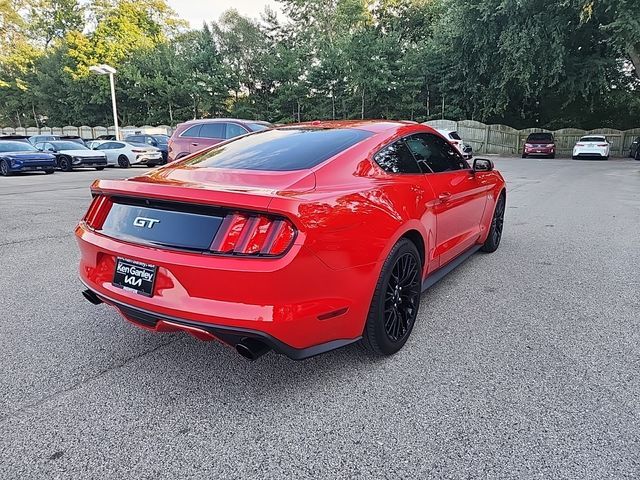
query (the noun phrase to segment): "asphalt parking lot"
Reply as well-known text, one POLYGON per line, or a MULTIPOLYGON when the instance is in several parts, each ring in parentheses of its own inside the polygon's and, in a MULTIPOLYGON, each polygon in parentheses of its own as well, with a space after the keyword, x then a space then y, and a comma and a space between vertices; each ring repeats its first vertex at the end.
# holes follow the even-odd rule
POLYGON ((92 171, 0 178, 0 356, 0 477, 4 479, 65 478, 640 478, 640 162, 618 159, 605 162, 500 158, 495 161, 507 179, 509 190, 505 232, 501 248, 493 255, 477 254, 423 295, 418 323, 406 347, 393 358, 372 359, 353 346, 299 363, 271 353, 251 364, 230 349, 180 334, 152 334, 133 327, 107 306, 94 307, 83 299, 76 273, 78 255, 72 230, 89 203, 89 183, 95 178, 114 178, 140 173, 145 169, 92 171))

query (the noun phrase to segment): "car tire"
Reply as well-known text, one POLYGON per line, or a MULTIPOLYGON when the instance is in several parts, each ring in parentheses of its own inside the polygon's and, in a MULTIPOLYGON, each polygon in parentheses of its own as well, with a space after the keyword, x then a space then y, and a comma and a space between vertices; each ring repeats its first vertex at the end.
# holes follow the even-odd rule
POLYGON ((56 171, 53 169, 48 169, 44 170, 44 173, 48 175, 51 174, 52 174, 56 171))
POLYGON ((401 349, 408 339, 415 323, 420 304, 422 273, 422 265, 418 251, 414 243, 404 237, 392 249, 384 264, 376 286, 365 325, 361 345, 370 353, 380 356, 393 355, 401 349))
POLYGON ((482 251, 488 253, 492 253, 496 251, 500 244, 502 236, 504 221, 504 215, 506 208, 506 197, 502 193, 499 197, 495 207, 488 236, 481 248, 482 251))
POLYGON ((63 171, 68 172, 72 171, 72 162, 70 158, 66 156, 60 156, 58 160, 58 167, 63 171))
POLYGON ((523 153, 522 156, 522 158, 527 158, 527 155, 523 153))
POLYGON ((552 154, 547 158, 551 159, 555 159, 555 154, 552 154))
POLYGON ((105 167, 103 166, 99 167, 95 167, 95 168, 97 171, 101 171, 104 170, 105 167))
POLYGON ((11 176, 13 173, 10 169, 8 162, 5 160, 1 160, 0 163, 0 175, 5 176, 11 176))
POLYGON ((120 155, 118 158, 118 166, 121 168, 129 168, 131 165, 128 158, 124 155, 120 155))
POLYGON ((635 153, 635 160, 636 160, 640 161, 640 148, 638 148, 635 153))
POLYGON ((604 160, 607 161, 609 160, 609 156, 608 155, 604 157, 604 160))

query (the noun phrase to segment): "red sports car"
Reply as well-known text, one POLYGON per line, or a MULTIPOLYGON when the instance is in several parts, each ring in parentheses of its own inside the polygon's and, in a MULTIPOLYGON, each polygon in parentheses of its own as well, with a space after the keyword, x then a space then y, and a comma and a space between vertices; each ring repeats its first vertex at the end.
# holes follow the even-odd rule
POLYGON ((81 252, 80 276, 87 288, 82 294, 95 305, 104 302, 117 308, 127 320, 153 331, 185 331, 203 340, 219 340, 236 348, 244 357, 255 359, 271 349, 294 359, 302 359, 358 341, 378 355, 395 354, 407 341, 417 316, 421 293, 476 251, 495 252, 501 240, 506 198, 505 182, 490 160, 476 159, 472 169, 452 145, 430 127, 409 122, 363 121, 359 122, 312 122, 263 131, 230 140, 130 180, 100 180, 92 185, 93 202, 75 231, 81 252))

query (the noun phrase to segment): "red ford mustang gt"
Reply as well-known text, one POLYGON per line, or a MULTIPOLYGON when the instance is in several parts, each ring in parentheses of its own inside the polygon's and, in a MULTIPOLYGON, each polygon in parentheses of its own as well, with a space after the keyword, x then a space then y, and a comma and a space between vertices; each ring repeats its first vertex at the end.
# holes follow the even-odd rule
POLYGON ((104 302, 117 308, 127 320, 152 331, 185 331, 203 340, 218 340, 235 347, 244 357, 255 359, 271 349, 294 359, 302 359, 358 341, 378 355, 395 354, 409 338, 417 315, 421 293, 476 251, 495 252, 501 240, 506 198, 505 182, 490 160, 476 159, 472 169, 453 147, 431 127, 407 122, 373 121, 369 122, 315 122, 278 128, 233 139, 130 180, 100 180, 92 185, 93 202, 75 231, 81 252, 80 276, 87 289, 82 294, 95 305, 104 302))

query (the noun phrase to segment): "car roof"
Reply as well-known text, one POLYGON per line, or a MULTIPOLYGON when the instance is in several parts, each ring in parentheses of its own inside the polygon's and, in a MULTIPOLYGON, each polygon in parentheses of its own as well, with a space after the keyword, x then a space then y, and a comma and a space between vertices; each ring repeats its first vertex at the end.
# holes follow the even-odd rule
POLYGON ((180 125, 189 125, 205 123, 209 123, 232 122, 244 124, 247 123, 256 123, 266 125, 270 125, 270 123, 263 121, 242 119, 232 118, 209 118, 207 119, 199 119, 189 120, 181 123, 180 125))
POLYGON ((0 136, 0 141, 20 141, 24 142, 27 141, 27 143, 29 138, 28 136, 18 135, 3 135, 5 136, 0 136))

